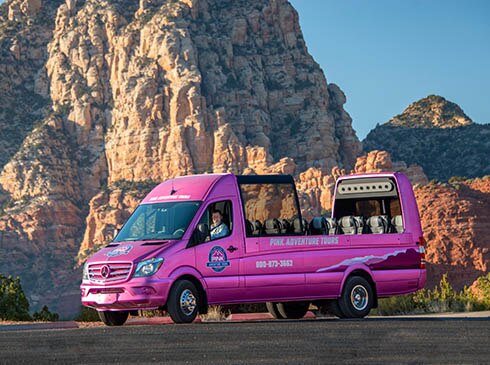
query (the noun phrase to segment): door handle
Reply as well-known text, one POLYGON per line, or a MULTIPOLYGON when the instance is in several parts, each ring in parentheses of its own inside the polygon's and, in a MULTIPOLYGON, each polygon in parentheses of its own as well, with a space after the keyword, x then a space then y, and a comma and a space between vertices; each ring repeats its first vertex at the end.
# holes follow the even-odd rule
POLYGON ((238 248, 231 245, 226 249, 231 253, 232 253, 237 250, 238 250, 238 248))

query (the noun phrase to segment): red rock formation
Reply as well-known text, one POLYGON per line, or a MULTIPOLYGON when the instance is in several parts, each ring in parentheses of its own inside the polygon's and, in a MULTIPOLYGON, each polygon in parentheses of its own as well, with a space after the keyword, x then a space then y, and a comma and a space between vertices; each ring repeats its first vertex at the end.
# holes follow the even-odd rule
MULTIPOLYGON (((0 19, 5 25, 0 31, 0 72, 5 75, 0 83, 0 94, 7 103, 21 102, 23 110, 13 120, 10 113, 0 114, 0 147, 7 152, 0 157, 0 201, 4 207, 0 220, 2 244, 14 258, 22 254, 23 267, 31 267, 34 274, 28 275, 22 267, 11 264, 10 256, 0 255, 0 265, 8 274, 21 275, 29 299, 54 298, 59 289, 50 276, 61 278, 71 274, 72 261, 81 245, 81 253, 110 238, 111 227, 123 220, 137 201, 123 202, 133 192, 124 190, 118 193, 117 183, 123 181, 163 180, 176 175, 211 172, 261 173, 279 171, 292 172, 314 166, 329 170, 336 165, 351 167, 361 148, 348 115, 342 108, 346 98, 337 86, 328 84, 320 68, 308 53, 299 26, 297 14, 287 1, 223 2, 219 0, 136 1, 12 0, 2 6, 8 7, 8 18, 0 19), (62 250, 66 264, 61 268, 49 254, 53 250, 62 250), (68 234, 51 237, 48 233, 59 227, 71 227, 68 234), (40 210, 55 221, 47 222, 36 215, 40 210), (58 205, 71 210, 64 214, 55 214, 58 205), (123 204, 113 204, 117 195, 123 204), (48 279, 41 269, 51 272, 48 279), (26 250, 40 254, 28 256, 26 250), (100 192, 106 185, 108 193, 100 192)), ((73 281, 69 290, 76 290, 77 282, 73 281)))
POLYGON ((476 278, 487 273, 490 267, 490 176, 485 178, 463 181, 452 185, 433 183, 415 189, 420 214, 424 233, 427 243, 428 277, 428 286, 431 287, 438 283, 443 274, 447 272, 449 280, 454 287, 459 290, 465 285, 471 285, 476 278))

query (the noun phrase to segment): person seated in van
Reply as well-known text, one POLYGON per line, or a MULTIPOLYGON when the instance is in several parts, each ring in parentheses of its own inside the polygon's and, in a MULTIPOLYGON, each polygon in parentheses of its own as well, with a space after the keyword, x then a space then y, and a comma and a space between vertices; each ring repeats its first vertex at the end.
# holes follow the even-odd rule
POLYGON ((228 235, 229 235, 229 229, 227 225, 223 222, 223 215, 220 210, 214 210, 212 213, 212 218, 213 224, 211 225, 210 234, 211 240, 212 240, 224 237, 228 235))

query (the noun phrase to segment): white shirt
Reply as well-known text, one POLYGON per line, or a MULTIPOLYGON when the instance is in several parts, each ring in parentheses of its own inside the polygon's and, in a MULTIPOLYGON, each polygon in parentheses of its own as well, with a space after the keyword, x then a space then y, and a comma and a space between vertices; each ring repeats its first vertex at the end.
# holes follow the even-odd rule
POLYGON ((210 232, 211 240, 212 240, 223 237, 229 235, 229 230, 227 226, 227 225, 222 222, 215 226, 212 225, 211 228, 210 232))

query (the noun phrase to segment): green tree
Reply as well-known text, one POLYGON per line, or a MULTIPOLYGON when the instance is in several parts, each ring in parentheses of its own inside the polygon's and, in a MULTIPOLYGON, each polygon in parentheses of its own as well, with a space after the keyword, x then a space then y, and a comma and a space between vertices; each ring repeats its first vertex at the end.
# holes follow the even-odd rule
POLYGON ((41 310, 42 311, 36 312, 33 315, 33 319, 36 321, 44 321, 53 322, 58 321, 59 317, 60 316, 56 313, 50 312, 47 306, 45 304, 41 310))
POLYGON ((0 319, 7 320, 14 320, 21 321, 30 320, 31 318, 29 314, 29 304, 21 285, 19 276, 15 279, 10 276, 6 277, 0 273, 0 319))

